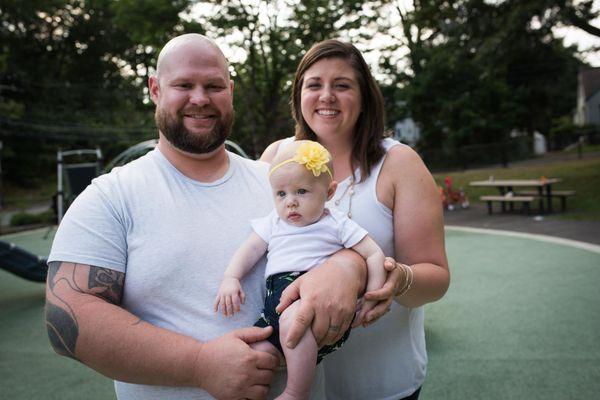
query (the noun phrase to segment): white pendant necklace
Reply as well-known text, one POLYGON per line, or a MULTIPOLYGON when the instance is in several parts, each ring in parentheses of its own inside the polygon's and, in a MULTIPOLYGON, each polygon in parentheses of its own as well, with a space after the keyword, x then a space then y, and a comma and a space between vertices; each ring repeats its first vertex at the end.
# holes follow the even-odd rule
POLYGON ((352 198, 355 192, 354 188, 355 184, 355 180, 353 174, 350 178, 350 183, 346 188, 340 197, 337 198, 334 202, 337 208, 338 207, 345 196, 348 194, 348 209, 347 214, 348 218, 352 219, 352 214, 351 210, 352 206, 352 198))

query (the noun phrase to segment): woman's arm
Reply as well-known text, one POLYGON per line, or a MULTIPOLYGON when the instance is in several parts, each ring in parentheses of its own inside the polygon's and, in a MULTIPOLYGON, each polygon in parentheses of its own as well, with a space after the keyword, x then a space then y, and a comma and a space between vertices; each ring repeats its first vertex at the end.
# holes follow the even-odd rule
POLYGON ((400 303, 409 307, 416 307, 440 299, 447 291, 450 280, 449 268, 445 250, 443 216, 443 209, 437 188, 432 176, 416 152, 407 146, 397 146, 391 149, 389 170, 395 171, 393 214, 395 254, 397 261, 411 266, 413 271, 413 281, 410 289, 403 295, 395 299, 400 303))
MULTIPOLYGON (((441 202, 434 180, 417 153, 407 146, 394 146, 388 153, 377 186, 377 195, 381 202, 393 210, 393 220, 395 255, 397 261, 411 266, 413 273, 413 279, 410 289, 402 295, 395 298, 396 301, 408 307, 416 307, 437 300, 443 296, 448 289, 450 277, 444 242, 443 213, 441 202)), ((394 286, 394 293, 403 287, 408 277, 400 268, 395 268, 393 273, 400 277, 400 284, 394 286)), ((371 299, 371 295, 366 295, 365 299, 371 299)))

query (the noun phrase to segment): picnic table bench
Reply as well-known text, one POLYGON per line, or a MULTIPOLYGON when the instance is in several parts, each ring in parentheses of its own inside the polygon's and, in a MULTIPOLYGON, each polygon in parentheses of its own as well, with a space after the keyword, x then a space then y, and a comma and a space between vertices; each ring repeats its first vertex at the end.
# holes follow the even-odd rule
MULTIPOLYGON (((567 197, 574 196, 576 192, 573 190, 553 190, 550 195, 551 198, 556 198, 560 199, 561 203, 561 211, 566 211, 566 201, 567 197)), ((540 195, 538 191, 530 190, 525 191, 520 191, 515 194, 521 196, 528 196, 539 197, 540 195)))
POLYGON ((511 211, 515 202, 526 202, 529 204, 534 200, 522 199, 524 197, 532 197, 538 201, 540 213, 553 213, 552 199, 560 196, 553 196, 554 190, 552 190, 552 186, 557 183, 561 182, 561 179, 555 178, 523 179, 494 179, 491 177, 487 180, 470 182, 469 185, 472 186, 496 188, 500 194, 499 196, 493 196, 488 200, 480 199, 483 201, 500 202, 503 206, 501 211, 505 211, 504 204, 509 204, 511 211), (536 189, 527 192, 528 194, 521 192, 517 193, 514 189, 531 187, 536 189))
POLYGON ((480 197, 480 200, 487 202, 488 214, 492 214, 493 210, 492 204, 496 202, 500 203, 502 212, 506 211, 505 205, 510 203, 512 211, 512 204, 521 202, 522 206, 522 211, 528 214, 530 209, 530 205, 534 200, 536 196, 531 196, 511 195, 507 194, 505 195, 485 195, 480 197))

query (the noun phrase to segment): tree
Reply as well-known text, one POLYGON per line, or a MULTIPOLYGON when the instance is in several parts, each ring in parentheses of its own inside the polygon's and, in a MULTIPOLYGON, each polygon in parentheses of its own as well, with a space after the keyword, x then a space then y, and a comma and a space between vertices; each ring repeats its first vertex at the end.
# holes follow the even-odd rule
POLYGON ((396 76, 413 117, 421 124, 423 136, 423 147, 454 147, 470 144, 506 141, 511 130, 516 128, 531 134, 537 130, 547 134, 553 119, 570 113, 574 103, 578 62, 573 48, 566 48, 551 34, 556 18, 550 18, 544 1, 506 1, 492 4, 482 0, 466 0, 451 2, 439 0, 431 2, 414 1, 414 9, 408 10, 398 7, 409 52, 408 59, 410 68, 408 72, 396 76))
POLYGON ((371 9, 379 6, 381 2, 374 2, 366 8, 361 0, 318 0, 302 1, 282 0, 274 1, 227 0, 201 2, 196 17, 202 26, 206 27, 207 34, 216 38, 227 38, 225 44, 244 56, 231 64, 236 86, 235 95, 236 125, 234 130, 235 138, 252 154, 258 155, 272 141, 293 134, 293 125, 288 104, 292 78, 298 62, 310 46, 320 40, 346 35, 375 20, 371 9))
POLYGON ((190 1, 153 0, 149 1, 125 0, 116 2, 109 0, 38 0, 34 1, 4 1, 0 13, 0 36, 2 43, 0 50, 0 134, 6 147, 3 161, 7 178, 22 184, 35 184, 37 179, 45 179, 51 171, 56 147, 104 145, 108 150, 121 141, 139 140, 155 134, 149 106, 143 105, 146 98, 144 90, 150 65, 154 64, 159 45, 182 30, 198 28, 195 23, 181 23, 178 15, 190 7, 190 1), (25 161, 31 168, 21 168, 25 161))

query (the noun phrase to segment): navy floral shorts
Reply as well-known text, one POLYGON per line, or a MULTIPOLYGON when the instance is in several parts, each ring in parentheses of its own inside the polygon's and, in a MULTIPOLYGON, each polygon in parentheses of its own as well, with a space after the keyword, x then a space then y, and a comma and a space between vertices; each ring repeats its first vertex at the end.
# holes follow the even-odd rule
MULTIPOLYGON (((275 309, 279 303, 281 295, 285 288, 293 281, 306 272, 286 272, 272 275, 267 278, 266 285, 267 292, 265 299, 264 308, 258 320, 253 326, 262 327, 272 326, 273 330, 272 334, 267 340, 272 344, 283 354, 283 350, 279 338, 279 319, 280 315, 276 313, 275 309)), ((319 349, 317 356, 317 364, 321 362, 324 356, 341 348, 343 344, 349 336, 351 328, 348 328, 341 339, 333 345, 327 345, 319 349)))

